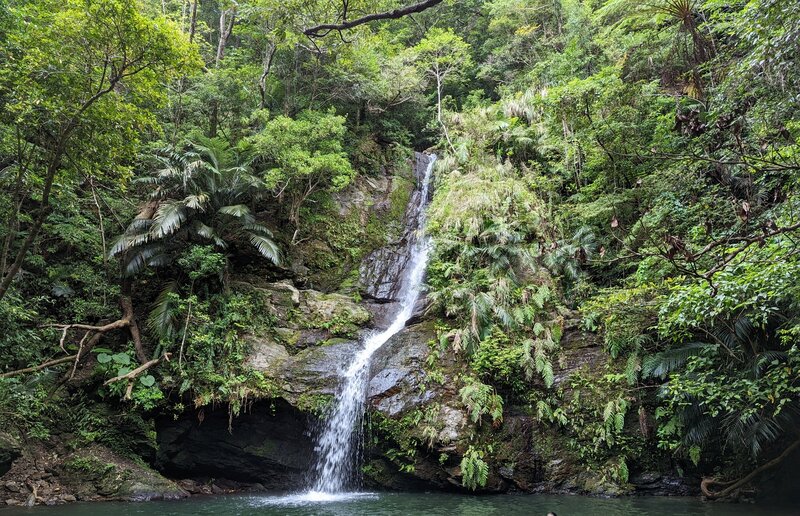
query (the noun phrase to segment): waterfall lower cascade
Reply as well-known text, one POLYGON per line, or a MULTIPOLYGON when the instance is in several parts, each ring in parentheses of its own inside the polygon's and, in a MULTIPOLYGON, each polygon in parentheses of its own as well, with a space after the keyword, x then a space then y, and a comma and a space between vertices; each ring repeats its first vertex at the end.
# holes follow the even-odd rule
POLYGON ((430 248, 430 241, 423 233, 425 225, 425 208, 429 200, 430 183, 436 155, 430 155, 416 198, 417 204, 414 208, 415 219, 408 235, 409 259, 400 279, 402 284, 399 293, 399 307, 390 324, 385 330, 368 335, 363 341, 363 348, 355 356, 343 375, 342 386, 338 396, 338 403, 330 414, 318 439, 316 449, 317 459, 314 471, 315 477, 309 495, 322 497, 344 492, 357 477, 362 443, 362 422, 364 414, 371 356, 394 335, 404 328, 406 323, 412 315, 420 295, 430 248))

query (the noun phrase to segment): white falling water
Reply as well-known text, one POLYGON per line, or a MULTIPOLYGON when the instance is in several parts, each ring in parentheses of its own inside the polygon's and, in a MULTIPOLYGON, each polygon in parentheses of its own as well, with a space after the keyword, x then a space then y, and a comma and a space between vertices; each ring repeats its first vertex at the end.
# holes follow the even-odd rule
POLYGON ((388 328, 378 333, 372 333, 364 339, 363 348, 354 358, 343 376, 343 381, 337 404, 328 418, 317 442, 316 452, 318 457, 315 469, 315 478, 309 496, 320 498, 330 495, 344 492, 354 477, 361 446, 361 429, 365 406, 371 356, 394 335, 404 328, 413 311, 420 294, 430 248, 430 240, 421 234, 425 223, 425 207, 428 202, 430 180, 436 156, 431 154, 420 188, 418 199, 416 228, 421 233, 413 237, 408 262, 403 273, 398 312, 388 328))

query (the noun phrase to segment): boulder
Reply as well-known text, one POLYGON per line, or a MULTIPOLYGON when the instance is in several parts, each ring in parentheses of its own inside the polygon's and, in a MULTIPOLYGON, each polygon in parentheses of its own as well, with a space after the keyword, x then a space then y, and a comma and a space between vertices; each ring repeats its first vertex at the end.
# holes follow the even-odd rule
POLYGON ((428 379, 425 370, 425 360, 429 353, 428 342, 436 336, 431 324, 420 324, 404 328, 383 345, 374 355, 371 366, 371 377, 368 389, 368 396, 371 407, 390 417, 394 417, 420 406, 434 398, 435 393, 427 388, 428 379))
POLYGON ((301 395, 333 395, 337 392, 341 379, 341 375, 359 348, 359 341, 343 339, 329 339, 325 344, 306 349, 289 358, 277 372, 273 373, 283 391, 282 396, 292 403, 296 403, 301 395))

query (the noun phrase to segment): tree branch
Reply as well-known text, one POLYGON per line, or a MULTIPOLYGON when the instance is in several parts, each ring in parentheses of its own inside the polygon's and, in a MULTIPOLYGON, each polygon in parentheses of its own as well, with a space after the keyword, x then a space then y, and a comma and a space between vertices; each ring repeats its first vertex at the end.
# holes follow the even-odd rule
POLYGON ((708 499, 719 499, 727 496, 750 481, 764 471, 777 465, 790 455, 796 449, 800 446, 800 440, 797 440, 785 449, 781 454, 757 468, 744 477, 738 480, 727 482, 721 482, 714 478, 704 478, 701 483, 701 491, 708 499), (711 485, 728 486, 721 490, 715 492, 710 489, 711 485))
POLYGON ((123 380, 130 380, 134 379, 146 370, 164 360, 168 361, 172 353, 165 353, 162 357, 155 359, 149 361, 125 374, 114 377, 104 382, 103 386, 107 386, 113 383, 123 380))
POLYGON ((74 360, 78 355, 76 354, 48 361, 38 365, 26 368, 8 372, 0 374, 0 378, 6 378, 37 371, 74 360))
POLYGON ((440 4, 444 0, 427 0, 405 7, 379 13, 374 13, 350 21, 346 20, 346 12, 341 23, 335 24, 322 24, 311 27, 304 30, 303 34, 311 38, 318 37, 323 37, 333 31, 340 31, 350 29, 360 25, 379 20, 390 19, 397 19, 411 14, 418 13, 440 4))

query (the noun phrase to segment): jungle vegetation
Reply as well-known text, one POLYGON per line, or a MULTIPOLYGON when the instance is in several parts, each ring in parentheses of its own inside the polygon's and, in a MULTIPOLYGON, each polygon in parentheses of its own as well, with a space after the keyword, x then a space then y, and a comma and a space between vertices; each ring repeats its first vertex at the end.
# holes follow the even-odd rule
MULTIPOLYGON (((228 403, 234 414, 248 396, 273 389, 262 375, 245 367, 244 327, 272 324, 251 297, 230 288, 231 277, 255 270, 275 278, 289 277, 297 246, 314 234, 334 230, 319 207, 353 182, 406 162, 411 150, 437 149, 440 156, 428 228, 436 246, 428 274, 430 317, 436 319, 441 346, 470 363, 461 394, 475 421, 501 424, 503 404, 526 407, 541 423, 568 437, 575 452, 619 483, 627 482, 629 463, 655 451, 702 475, 707 497, 725 496, 800 447, 800 3, 793 0, 397 0, 325 2, 310 0, 7 0, 0 5, 0 412, 4 428, 40 439, 65 430, 64 406, 110 405, 128 418, 212 403, 228 403), (599 333, 611 365, 603 375, 585 379, 594 403, 571 399, 553 378, 565 321, 576 314, 584 330, 599 333), (84 367, 92 367, 97 381, 77 383, 84 367)), ((125 426, 88 417, 72 431, 85 440, 123 441, 125 426)), ((464 457, 469 488, 479 487, 492 451, 477 442, 464 457)), ((330 258, 342 263, 362 257, 356 242, 330 258)))

